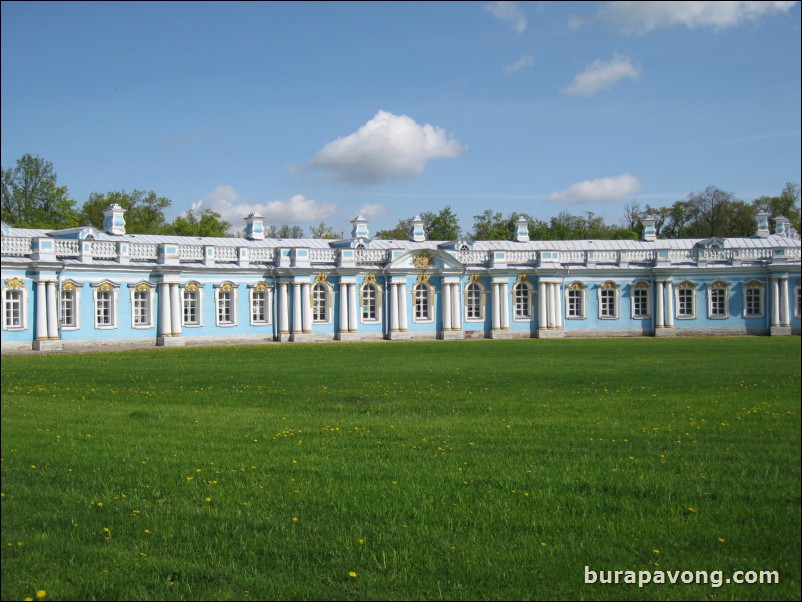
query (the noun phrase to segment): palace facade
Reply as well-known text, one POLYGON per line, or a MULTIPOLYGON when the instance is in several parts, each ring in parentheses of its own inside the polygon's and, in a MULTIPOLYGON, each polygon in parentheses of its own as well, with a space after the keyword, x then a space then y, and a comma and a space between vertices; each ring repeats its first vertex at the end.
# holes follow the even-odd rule
POLYGON ((2 352, 65 350, 107 344, 137 347, 238 342, 403 339, 537 338, 708 335, 788 335, 800 333, 800 238, 786 218, 776 218, 773 234, 766 214, 759 215, 754 237, 698 240, 660 240, 655 237, 654 220, 645 219, 642 240, 529 241, 526 221, 519 222, 514 241, 429 241, 420 219, 414 219, 408 241, 370 238, 367 220, 356 217, 350 238, 339 240, 266 238, 262 216, 248 215, 243 238, 205 238, 125 234, 124 210, 114 205, 106 210, 103 231, 87 227, 56 231, 15 228, 2 223, 2 352))

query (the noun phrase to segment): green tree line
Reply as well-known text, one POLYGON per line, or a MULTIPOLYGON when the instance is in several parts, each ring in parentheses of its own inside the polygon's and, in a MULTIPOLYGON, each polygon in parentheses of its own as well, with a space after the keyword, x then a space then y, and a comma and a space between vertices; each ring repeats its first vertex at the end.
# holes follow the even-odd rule
MULTIPOLYGON (((463 230, 456 214, 450 206, 420 214, 428 240, 456 240, 464 237, 479 240, 509 240, 514 239, 518 220, 527 219, 530 240, 638 239, 642 232, 642 220, 646 215, 654 217, 658 238, 744 237, 753 235, 756 227, 756 214, 766 212, 772 219, 781 215, 788 218, 796 230, 800 230, 800 186, 788 182, 777 196, 762 196, 749 202, 735 198, 734 194, 713 186, 666 206, 641 205, 635 201, 624 206, 624 217, 621 224, 609 224, 592 212, 576 215, 563 211, 547 220, 539 220, 526 213, 514 212, 507 214, 488 209, 474 216, 471 230, 463 230)), ((167 234, 189 236, 230 236, 231 224, 211 209, 191 209, 168 223, 164 213, 171 205, 171 200, 152 191, 135 190, 129 191, 93 192, 80 208, 69 195, 66 186, 59 186, 51 162, 27 154, 18 159, 15 168, 2 169, 2 220, 15 227, 60 229, 86 225, 102 228, 103 210, 111 204, 118 204, 125 209, 126 229, 128 233, 167 234)), ((375 236, 386 239, 404 239, 408 237, 413 216, 399 221, 394 228, 378 231, 375 236)), ((281 238, 304 238, 302 226, 286 225, 267 227, 267 236, 281 238)), ((309 228, 312 238, 340 238, 333 228, 322 222, 309 228)))

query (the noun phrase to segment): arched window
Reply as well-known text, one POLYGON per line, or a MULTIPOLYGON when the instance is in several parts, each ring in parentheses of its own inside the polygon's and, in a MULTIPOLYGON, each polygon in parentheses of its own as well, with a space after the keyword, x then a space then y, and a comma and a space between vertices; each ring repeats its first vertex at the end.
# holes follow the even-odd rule
POLYGON ((328 289, 325 284, 318 282, 312 286, 312 314, 313 322, 320 323, 324 323, 329 321, 328 306, 328 289))
POLYGON ((251 325, 267 325, 271 323, 271 314, 272 302, 271 304, 272 291, 265 282, 260 282, 250 288, 251 325))
POLYGON ((191 327, 202 326, 202 289, 198 282, 193 281, 186 284, 183 289, 182 295, 183 317, 183 325, 191 327))
POLYGON ((514 319, 528 319, 532 317, 531 288, 526 282, 519 282, 513 287, 514 301, 514 319))
POLYGON ((466 314, 466 320, 483 320, 482 288, 476 282, 468 284, 465 292, 466 314))
POLYGON ((430 293, 430 288, 425 284, 419 283, 414 286, 413 292, 414 294, 414 315, 415 321, 429 321, 432 319, 430 293))
POLYGON ((361 313, 363 322, 374 322, 379 320, 379 291, 377 285, 368 283, 369 284, 364 284, 361 290, 361 313))

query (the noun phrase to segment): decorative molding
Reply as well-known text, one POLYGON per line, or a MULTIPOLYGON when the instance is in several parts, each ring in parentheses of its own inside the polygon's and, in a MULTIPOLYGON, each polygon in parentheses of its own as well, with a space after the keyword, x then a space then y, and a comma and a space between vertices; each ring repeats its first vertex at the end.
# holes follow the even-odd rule
POLYGON ((184 286, 185 291, 190 292, 197 292, 200 288, 199 284, 197 282, 193 281, 188 283, 187 283, 185 287, 184 286))
POLYGON ((70 292, 74 291, 78 288, 76 284, 75 283, 71 281, 67 281, 62 284, 61 289, 62 291, 66 292, 70 292))
POLYGON ((419 269, 424 270, 428 269, 433 263, 433 259, 428 251, 422 251, 412 259, 412 265, 419 269))
POLYGON ((105 292, 109 292, 114 291, 115 288, 114 285, 109 282, 103 282, 97 287, 98 291, 105 292))
POLYGON ((425 273, 419 274, 416 280, 416 284, 423 284, 428 286, 429 285, 430 275, 425 273))
POLYGON ((6 288, 14 289, 19 290, 24 288, 24 284, 23 280, 17 277, 13 277, 5 280, 5 284, 6 288))
POLYGON ((363 284, 373 285, 377 284, 377 279, 375 274, 371 273, 368 274, 364 276, 363 284))
POLYGON ((315 277, 314 283, 324 283, 328 284, 328 281, 327 274, 323 273, 318 273, 315 277))
POLYGON ((152 291, 152 287, 149 283, 145 282, 141 282, 135 286, 134 290, 138 292, 148 292, 152 291))
POLYGON ((224 282, 224 283, 220 285, 219 289, 222 291, 226 292, 230 292, 234 290, 235 289, 234 285, 230 282, 224 282))
POLYGON ((269 290, 269 288, 265 282, 259 282, 253 286, 253 290, 259 292, 264 292, 268 290, 269 290))
POLYGON ((522 283, 528 283, 528 274, 524 273, 519 273, 514 283, 514 285, 516 285, 522 283))
POLYGON ((469 279, 468 284, 474 284, 479 283, 481 279, 481 275, 478 273, 474 273, 469 276, 469 279))

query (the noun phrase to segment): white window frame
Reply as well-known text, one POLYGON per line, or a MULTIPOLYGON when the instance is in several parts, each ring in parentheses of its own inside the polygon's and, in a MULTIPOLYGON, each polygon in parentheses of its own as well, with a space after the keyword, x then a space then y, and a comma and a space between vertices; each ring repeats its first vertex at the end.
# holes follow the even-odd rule
POLYGON ((675 318, 679 320, 692 320, 697 318, 698 298, 698 287, 689 281, 686 281, 675 287, 674 295, 675 297, 675 318), (680 302, 683 296, 688 298, 690 305, 690 312, 683 312, 683 304, 680 302))
POLYGON ((729 308, 730 304, 729 300, 730 294, 730 284, 720 280, 707 284, 707 299, 708 319, 720 320, 729 318, 730 314, 729 308), (717 308, 715 307, 718 302, 723 302, 722 312, 714 312, 717 308), (718 300, 719 295, 724 297, 718 300))
POLYGON ((110 330, 118 328, 118 315, 119 285, 107 281, 92 285, 93 293, 93 308, 95 329, 100 330, 110 330), (100 307, 101 295, 104 299, 108 295, 109 303, 109 321, 101 323, 99 320, 100 316, 100 307))
POLYGON ((155 326, 154 314, 155 302, 155 287, 147 282, 143 281, 134 285, 129 285, 130 289, 131 325, 133 329, 149 329, 155 326), (141 297, 144 302, 145 320, 141 322, 137 322, 138 314, 137 310, 139 303, 137 297, 141 297))
POLYGON ((483 322, 485 319, 485 291, 483 286, 478 282, 469 282, 465 288, 464 296, 465 302, 465 315, 464 320, 467 322, 483 322), (472 291, 476 293, 472 304, 472 291), (471 315, 473 313, 476 315, 471 315))
POLYGON ((585 285, 577 281, 565 288, 565 318, 571 320, 577 320, 586 319, 587 303, 587 289, 585 285))
POLYGON ((59 294, 59 318, 61 330, 80 330, 81 304, 81 291, 82 285, 74 281, 71 280, 62 282, 59 294), (69 296, 72 296, 73 312, 73 323, 67 323, 64 318, 65 301, 69 296))
POLYGON ((755 280, 747 282, 743 284, 743 318, 762 318, 766 316, 765 309, 765 293, 766 287, 765 283, 755 280), (752 291, 757 291, 755 293, 759 311, 755 312, 751 306, 750 299, 752 291))
POLYGON ((327 281, 320 280, 311 284, 310 297, 313 324, 330 324, 332 320, 332 314, 333 290, 327 281))
POLYGON ((237 309, 238 303, 237 286, 231 282, 227 281, 219 285, 214 285, 215 303, 215 314, 216 326, 221 327, 235 327, 238 323, 237 309), (224 308, 223 302, 229 305, 229 315, 227 320, 221 319, 221 313, 224 308))
POLYGON ((612 281, 607 281, 598 287, 597 292, 598 314, 599 319, 606 320, 615 320, 619 319, 620 291, 619 287, 612 281), (606 307, 608 303, 612 303, 612 308, 606 307), (613 297, 610 299, 605 299, 605 297, 613 297))
POLYGON ((249 287, 250 324, 254 326, 266 326, 272 324, 272 313, 273 291, 266 283, 261 282, 249 287), (264 304, 263 313, 263 318, 259 320, 256 310, 257 310, 256 301, 258 295, 264 295, 264 300, 259 302, 264 304))
POLYGON ((25 331, 28 327, 28 290, 23 279, 17 277, 13 277, 3 280, 3 306, 2 329, 8 331, 25 331), (19 304, 19 320, 9 324, 9 304, 12 298, 17 299, 19 304))
POLYGON ((434 321, 435 309, 433 305, 434 297, 431 285, 422 282, 418 282, 412 287, 413 321, 416 323, 431 323, 434 321), (420 290, 426 295, 422 298, 425 302, 427 312, 426 316, 419 316, 419 302, 418 291, 420 290))
POLYGON ((631 317, 634 319, 645 319, 651 317, 651 287, 647 281, 640 281, 631 286, 631 317), (638 313, 638 305, 640 304, 645 305, 645 312, 638 313), (644 297, 639 303, 638 297, 640 296, 644 297))
POLYGON ((534 298, 534 287, 524 281, 520 281, 513 285, 512 289, 513 321, 517 321, 521 322, 531 320, 533 316, 534 298), (518 302, 521 297, 525 300, 525 312, 520 311, 521 304, 518 302))
POLYGON ((196 281, 191 281, 182 287, 181 292, 181 317, 183 327, 196 328, 203 326, 203 295, 204 287, 196 281), (193 322, 188 322, 186 318, 187 296, 188 293, 197 295, 195 300, 197 320, 193 322))
POLYGON ((380 322, 381 316, 381 290, 377 284, 373 283, 363 283, 360 292, 360 315, 362 323, 374 324, 380 322), (366 309, 372 310, 373 318, 366 314, 366 309))

